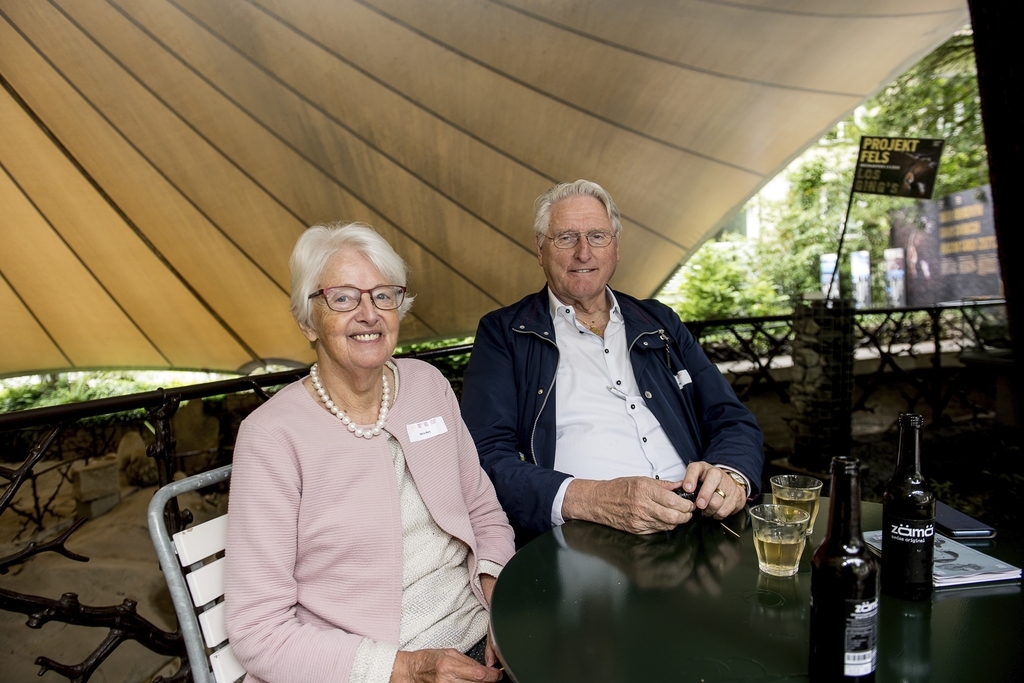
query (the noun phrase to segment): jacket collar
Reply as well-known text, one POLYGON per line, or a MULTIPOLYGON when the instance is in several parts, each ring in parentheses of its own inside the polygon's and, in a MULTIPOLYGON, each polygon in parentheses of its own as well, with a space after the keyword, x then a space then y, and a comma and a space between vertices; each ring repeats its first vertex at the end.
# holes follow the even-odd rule
MULTIPOLYGON (((513 332, 526 332, 536 334, 542 338, 554 341, 554 329, 550 314, 548 290, 546 285, 541 291, 527 298, 524 304, 513 318, 511 324, 513 332)), ((640 301, 628 295, 612 290, 617 301, 625 323, 628 344, 632 345, 641 335, 654 335, 649 345, 658 348, 664 345, 657 333, 665 327, 643 307, 640 301)))
POLYGON ((632 346, 640 336, 645 336, 650 348, 660 348, 664 346, 664 340, 665 324, 655 318, 639 300, 616 292, 616 294, 625 324, 628 342, 632 346))
POLYGON ((554 340, 554 329, 549 310, 548 289, 546 285, 540 292, 527 298, 524 304, 513 318, 512 323, 513 332, 527 332, 536 334, 546 339, 554 340))

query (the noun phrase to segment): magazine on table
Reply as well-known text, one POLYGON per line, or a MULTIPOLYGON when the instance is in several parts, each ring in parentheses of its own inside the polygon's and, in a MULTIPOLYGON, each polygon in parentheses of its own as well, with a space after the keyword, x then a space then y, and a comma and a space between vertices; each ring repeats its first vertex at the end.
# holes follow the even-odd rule
MULTIPOLYGON (((937 533, 934 537, 935 541, 933 579, 934 585, 938 588, 949 586, 1017 579, 1021 578, 1022 573, 1020 568, 1001 561, 956 541, 937 533)), ((867 531, 863 535, 866 542, 880 552, 882 531, 867 531)))

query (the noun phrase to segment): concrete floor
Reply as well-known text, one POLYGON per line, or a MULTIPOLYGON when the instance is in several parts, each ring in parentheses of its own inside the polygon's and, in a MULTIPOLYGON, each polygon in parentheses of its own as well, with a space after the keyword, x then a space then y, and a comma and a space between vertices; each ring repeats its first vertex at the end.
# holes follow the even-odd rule
MULTIPOLYGON (((166 631, 176 626, 173 608, 150 538, 146 522, 146 511, 155 487, 122 490, 122 501, 108 513, 85 524, 73 534, 67 545, 68 550, 90 557, 87 563, 76 562, 54 553, 38 555, 0 579, 0 588, 56 600, 65 592, 76 592, 84 605, 105 606, 119 604, 126 598, 138 601, 138 614, 166 631)), ((25 615, 0 610, 0 658, 3 662, 0 680, 11 683, 34 681, 65 682, 65 678, 51 671, 38 678, 39 667, 33 663, 37 657, 44 656, 66 665, 78 664, 99 645, 108 633, 103 629, 49 622, 38 629, 27 628, 25 615)), ((177 670, 177 663, 154 653, 131 640, 119 646, 89 680, 95 683, 138 683, 151 680, 157 674, 168 675, 177 670)), ((183 499, 199 520, 214 515, 215 508, 195 493, 183 499)), ((8 541, 16 530, 12 513, 0 516, 0 539, 8 541)), ((0 545, 0 556, 5 556, 25 546, 25 541, 0 545)), ((61 506, 73 508, 69 485, 65 484, 61 506)))

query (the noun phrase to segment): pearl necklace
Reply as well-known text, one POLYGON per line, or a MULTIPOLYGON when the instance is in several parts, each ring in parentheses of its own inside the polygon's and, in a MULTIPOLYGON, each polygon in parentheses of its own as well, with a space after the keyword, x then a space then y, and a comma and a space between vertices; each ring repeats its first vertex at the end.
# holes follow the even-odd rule
POLYGON ((390 387, 385 372, 382 377, 383 386, 381 404, 377 420, 371 429, 364 429, 357 426, 332 400, 320 381, 317 364, 313 364, 310 369, 310 375, 311 381, 320 399, 328 410, 338 418, 355 437, 369 439, 381 433, 384 427, 390 401, 390 387))

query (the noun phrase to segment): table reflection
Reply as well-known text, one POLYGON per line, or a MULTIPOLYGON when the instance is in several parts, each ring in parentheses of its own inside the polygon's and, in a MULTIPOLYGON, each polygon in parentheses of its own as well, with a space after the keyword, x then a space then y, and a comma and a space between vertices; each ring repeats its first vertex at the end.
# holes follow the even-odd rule
POLYGON ((924 683, 931 680, 931 644, 932 600, 926 600, 918 602, 889 598, 882 601, 879 613, 879 641, 883 651, 879 657, 880 677, 884 680, 905 683, 924 683))
POLYGON ((626 534, 606 526, 588 523, 567 524, 555 530, 555 537, 577 553, 559 553, 559 571, 566 591, 586 593, 589 589, 580 585, 583 581, 599 577, 598 582, 614 578, 602 571, 609 565, 623 573, 635 589, 664 589, 681 587, 694 593, 720 594, 723 575, 736 566, 740 557, 740 533, 748 525, 747 516, 741 513, 724 522, 700 520, 672 531, 648 535, 626 534), (590 558, 599 558, 603 562, 595 562, 590 558))
MULTIPOLYGON (((820 515, 796 576, 776 577, 759 572, 746 512, 724 521, 699 520, 667 533, 637 536, 592 523, 573 521, 542 535, 521 549, 503 571, 492 598, 492 633, 506 663, 508 678, 519 683, 650 683, 656 681, 691 683, 782 680, 806 681, 809 628, 810 556, 823 535, 826 515, 820 515)), ((1024 600, 1020 582, 938 590, 931 601, 909 602, 883 596, 880 605, 878 683, 922 681, 1015 680, 1024 668, 1024 600)), ((1020 540, 1000 540, 985 551, 1018 566, 1024 557, 1020 540)), ((864 529, 880 529, 881 505, 863 504, 864 529)))

